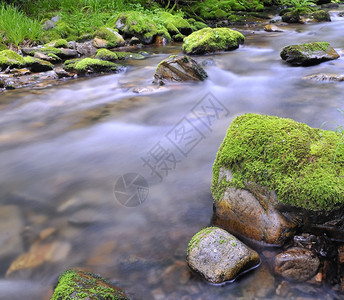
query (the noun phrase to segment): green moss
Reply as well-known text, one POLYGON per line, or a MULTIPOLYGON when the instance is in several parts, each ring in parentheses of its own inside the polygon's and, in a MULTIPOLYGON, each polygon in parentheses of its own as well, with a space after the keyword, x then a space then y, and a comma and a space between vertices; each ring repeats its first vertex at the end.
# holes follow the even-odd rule
POLYGON ((218 51, 231 50, 238 48, 239 44, 244 42, 244 36, 240 32, 227 28, 218 28, 214 29, 210 28, 205 28, 200 30, 193 33, 185 38, 182 47, 183 52, 190 54, 199 54, 218 51))
POLYGON ((333 132, 312 128, 305 124, 289 119, 253 114, 244 114, 233 121, 219 150, 213 168, 212 192, 215 201, 219 201, 223 195, 227 187, 245 188, 245 182, 255 182, 276 192, 278 199, 283 203, 316 211, 323 210, 331 210, 344 205, 344 147, 339 148, 336 158, 337 163, 333 164, 334 154, 341 136, 333 132), (227 182, 223 177, 219 183, 219 173, 221 166, 231 170, 233 174, 232 182, 227 182))
POLYGON ((113 48, 118 47, 124 44, 124 40, 122 36, 118 33, 111 29, 106 27, 101 27, 95 32, 95 36, 96 36, 107 41, 107 48, 113 48))
POLYGON ((187 35, 191 33, 192 32, 192 28, 189 22, 185 19, 177 15, 174 15, 170 13, 166 12, 165 12, 161 14, 161 19, 165 20, 163 24, 169 32, 172 35, 180 33, 187 35))
POLYGON ((0 43, 0 51, 7 50, 8 50, 7 44, 6 46, 4 43, 0 43))
POLYGON ((62 53, 62 50, 54 47, 47 46, 42 48, 39 51, 45 54, 50 55, 48 54, 53 54, 57 55, 62 53))
POLYGON ((218 228, 216 227, 208 227, 203 229, 193 236, 188 245, 187 250, 187 255, 189 255, 190 251, 198 245, 202 237, 206 236, 207 235, 213 231, 214 230, 218 228))
POLYGON ((54 40, 44 45, 47 47, 63 48, 67 48, 68 46, 68 44, 66 40, 64 39, 56 39, 58 40, 54 40))
POLYGON ((78 59, 74 59, 66 60, 64 63, 64 69, 67 71, 74 71, 74 67, 76 64, 77 63, 81 61, 83 59, 79 58, 78 59))
POLYGON ((316 21, 321 22, 327 22, 331 21, 331 19, 329 13, 323 10, 319 10, 314 12, 313 11, 312 16, 316 21))
POLYGON ((314 42, 310 43, 306 43, 299 45, 291 45, 284 48, 283 49, 280 54, 281 58, 287 61, 294 64, 310 64, 319 63, 322 61, 338 58, 339 56, 330 45, 329 43, 325 42, 314 42), (327 53, 329 57, 325 57, 321 60, 319 56, 319 52, 327 53))
POLYGON ((26 56, 25 58, 24 56, 24 64, 26 65, 30 65, 34 63, 35 61, 35 59, 34 58, 30 56, 26 56))
POLYGON ((116 53, 111 51, 107 49, 99 49, 96 54, 95 57, 97 59, 108 61, 114 61, 118 59, 118 57, 116 53))
POLYGON ((129 298, 121 291, 110 286, 109 282, 100 276, 99 275, 87 272, 72 270, 68 270, 61 275, 58 280, 58 283, 50 300, 61 300, 82 299, 86 299, 129 300, 129 298))
POLYGON ((129 37, 134 36, 142 37, 146 35, 152 36, 156 35, 158 31, 157 26, 154 21, 153 21, 147 16, 143 15, 137 11, 130 11, 119 14, 115 20, 114 25, 122 32, 129 37))
POLYGON ((19 67, 23 65, 25 63, 24 58, 15 52, 11 50, 4 50, 0 52, 0 67, 2 68, 13 67, 19 67))
POLYGON ((76 72, 80 73, 99 72, 103 72, 116 71, 118 67, 115 63, 107 61, 100 60, 98 59, 86 58, 76 62, 73 67, 76 72))

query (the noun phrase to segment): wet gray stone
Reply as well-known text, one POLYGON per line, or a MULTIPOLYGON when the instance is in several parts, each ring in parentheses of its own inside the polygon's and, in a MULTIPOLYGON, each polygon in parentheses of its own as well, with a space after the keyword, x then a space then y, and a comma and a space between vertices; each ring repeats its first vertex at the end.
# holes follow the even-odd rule
POLYGON ((187 262, 190 268, 203 276, 207 280, 212 283, 220 283, 233 280, 242 273, 249 270, 258 265, 260 261, 258 253, 248 247, 243 243, 225 230, 215 227, 208 227, 196 234, 191 240, 188 246, 187 253, 187 262))

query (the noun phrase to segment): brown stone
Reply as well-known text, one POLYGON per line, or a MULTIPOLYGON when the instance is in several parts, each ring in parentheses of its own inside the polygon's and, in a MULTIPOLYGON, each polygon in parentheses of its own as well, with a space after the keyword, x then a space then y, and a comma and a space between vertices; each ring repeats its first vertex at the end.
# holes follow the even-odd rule
POLYGON ((153 81, 156 83, 160 83, 164 81, 180 82, 185 81, 201 81, 205 80, 208 76, 204 70, 196 61, 191 58, 187 56, 179 56, 173 55, 168 58, 160 62, 154 75, 155 80, 153 81))
POLYGON ((268 24, 269 25, 265 25, 264 30, 268 32, 282 32, 285 31, 280 28, 274 25, 268 24))
POLYGON ((287 250, 279 254, 275 257, 274 264, 274 269, 277 274, 287 279, 300 282, 305 281, 311 278, 316 275, 320 264, 319 258, 311 251, 303 248, 295 247, 287 250))
POLYGON ((275 207, 277 203, 277 198, 275 192, 270 192, 254 184, 247 184, 247 189, 228 188, 225 193, 222 199, 214 202, 215 211, 213 220, 214 224, 231 232, 239 234, 252 239, 270 244, 282 245, 286 240, 294 234, 296 224, 286 219, 275 207))

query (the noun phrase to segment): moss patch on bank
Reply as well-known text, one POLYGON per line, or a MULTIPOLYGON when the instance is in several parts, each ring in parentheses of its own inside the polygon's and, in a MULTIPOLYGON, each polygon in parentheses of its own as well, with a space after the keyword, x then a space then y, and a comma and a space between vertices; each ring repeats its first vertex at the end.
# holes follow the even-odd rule
POLYGON ((283 203, 315 211, 328 211, 344 206, 344 145, 337 147, 340 142, 341 135, 332 131, 327 131, 310 127, 303 123, 299 123, 294 120, 255 114, 246 114, 236 118, 229 127, 225 138, 218 152, 213 168, 212 192, 215 201, 219 201, 224 194, 227 187, 245 188, 245 182, 251 181, 275 191, 279 200, 283 203), (222 167, 229 169, 234 173, 230 183, 223 178, 219 182, 219 172, 222 167), (337 149, 336 160, 333 160, 337 149))

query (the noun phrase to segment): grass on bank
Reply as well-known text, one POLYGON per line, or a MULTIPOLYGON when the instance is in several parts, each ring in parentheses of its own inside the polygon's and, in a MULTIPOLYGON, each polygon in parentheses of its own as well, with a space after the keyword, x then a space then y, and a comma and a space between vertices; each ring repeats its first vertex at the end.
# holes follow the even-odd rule
POLYGON ((4 42, 17 46, 25 40, 37 41, 41 39, 43 33, 43 29, 39 21, 32 19, 28 17, 21 11, 16 7, 12 5, 7 5, 1 2, 0 7, 0 32, 3 38, 4 42))

